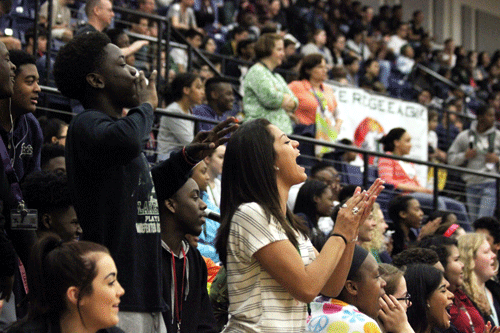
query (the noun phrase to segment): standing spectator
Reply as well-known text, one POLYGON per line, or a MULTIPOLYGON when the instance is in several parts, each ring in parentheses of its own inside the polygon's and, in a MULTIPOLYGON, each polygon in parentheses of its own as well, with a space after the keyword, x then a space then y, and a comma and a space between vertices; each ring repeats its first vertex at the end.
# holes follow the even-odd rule
POLYGON ((75 35, 83 34, 87 32, 104 31, 112 22, 115 15, 112 6, 112 2, 109 0, 87 0, 85 7, 85 12, 87 16, 88 20, 85 24, 76 31, 75 35))
MULTIPOLYGON (((338 118, 337 107, 337 102, 333 94, 333 90, 324 83, 327 78, 327 64, 323 56, 318 53, 313 53, 308 55, 303 58, 300 70, 299 80, 289 84, 289 88, 298 99, 299 103, 299 107, 295 110, 295 115, 297 120, 297 124, 294 130, 295 134, 311 136, 316 138, 316 133, 311 127, 315 128, 317 116, 320 116, 330 122, 331 128, 335 133, 334 137, 329 138, 333 142, 340 131, 342 121, 338 118)), ((303 153, 309 156, 315 156, 314 145, 308 144, 304 144, 303 153)), ((327 138, 322 138, 323 140, 327 140, 327 138)))
MULTIPOLYGON (((498 174, 498 167, 500 148, 500 131, 495 128, 495 112, 493 108, 488 106, 482 106, 476 111, 477 119, 472 122, 470 129, 462 132, 456 138, 448 151, 448 162, 453 165, 461 166, 488 173, 498 174)), ((496 204, 496 183, 494 180, 478 176, 467 174, 462 174, 462 178, 466 183, 466 193, 468 209, 471 220, 486 216, 493 216, 496 204)))
POLYGON ((127 292, 120 303, 120 325, 130 332, 150 332, 155 327, 160 332, 167 332, 160 314, 167 308, 161 296, 161 250, 158 209, 155 191, 147 161, 142 151, 153 122, 153 112, 157 105, 157 99, 155 86, 156 72, 151 77, 147 86, 142 71, 137 77, 135 69, 127 65, 120 49, 112 43, 104 33, 96 32, 76 36, 59 51, 54 67, 54 74, 58 88, 65 96, 79 100, 87 110, 73 119, 68 130, 66 162, 69 182, 75 209, 84 233, 82 238, 107 245, 115 259, 127 292), (122 116, 124 107, 131 108, 126 117, 122 116))
POLYGON ((283 38, 276 34, 268 33, 262 35, 258 40, 255 46, 255 51, 258 62, 251 67, 244 79, 244 95, 243 99, 244 111, 248 120, 260 118, 265 118, 289 135, 292 133, 292 126, 293 112, 298 108, 298 100, 287 86, 286 82, 281 75, 272 71, 283 62, 284 54, 284 45, 283 38))
MULTIPOLYGON (((194 122, 190 120, 165 116, 161 116, 158 134, 158 161, 162 161, 168 158, 172 152, 178 150, 192 141, 195 133, 194 122)), ((169 105, 166 109, 167 111, 176 112, 184 114, 192 114, 192 108, 196 105, 201 104, 204 96, 203 84, 200 77, 194 74, 188 73, 184 73, 176 76, 171 85, 171 92, 174 102, 169 105)))
POLYGON ((304 227, 291 213, 286 204, 290 187, 307 179, 304 169, 296 164, 298 142, 288 138, 285 133, 265 119, 258 119, 244 123, 232 137, 227 146, 222 177, 221 225, 216 247, 227 270, 227 281, 230 317, 225 332, 254 331, 275 331, 304 332, 307 313, 307 302, 311 302, 321 291, 323 295, 336 297, 343 287, 354 248, 353 240, 359 224, 366 218, 375 198, 382 189, 381 183, 378 179, 364 196, 358 188, 353 196, 340 211, 333 233, 326 242, 321 252, 314 251, 312 244, 304 234, 304 227))
POLYGON ((71 12, 68 6, 73 4, 75 0, 47 0, 40 8, 40 23, 46 25, 48 21, 48 9, 49 1, 53 1, 51 24, 51 33, 52 37, 59 39, 65 42, 69 41, 73 36, 73 30, 71 26, 71 12))
POLYGON ((330 50, 326 47, 327 41, 327 36, 325 30, 317 29, 313 33, 308 43, 302 47, 301 52, 304 55, 314 54, 318 53, 322 55, 326 62, 327 70, 333 69, 333 58, 330 50))
MULTIPOLYGON (((233 87, 229 81, 218 77, 207 80, 205 84, 205 96, 208 104, 205 104, 194 106, 192 112, 195 116, 220 122, 226 119, 230 114, 233 107, 234 99, 233 87)), ((216 125, 209 123, 200 122, 198 122, 198 127, 197 131, 205 131, 210 130, 216 125)))

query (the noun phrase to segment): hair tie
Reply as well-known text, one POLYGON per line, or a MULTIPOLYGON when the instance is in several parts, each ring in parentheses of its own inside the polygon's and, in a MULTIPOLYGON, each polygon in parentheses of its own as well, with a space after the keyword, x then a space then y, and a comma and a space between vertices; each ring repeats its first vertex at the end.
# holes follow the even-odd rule
POLYGON ((445 237, 449 238, 460 226, 457 224, 452 224, 446 231, 443 235, 445 237))

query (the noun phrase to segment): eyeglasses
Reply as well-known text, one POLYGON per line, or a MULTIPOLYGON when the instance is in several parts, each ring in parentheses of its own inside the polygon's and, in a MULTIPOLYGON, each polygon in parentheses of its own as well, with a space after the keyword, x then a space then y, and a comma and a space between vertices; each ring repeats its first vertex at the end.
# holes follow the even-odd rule
POLYGON ((410 306, 411 299, 411 295, 408 293, 406 293, 405 297, 401 298, 396 298, 396 300, 401 301, 405 301, 407 306, 410 306))

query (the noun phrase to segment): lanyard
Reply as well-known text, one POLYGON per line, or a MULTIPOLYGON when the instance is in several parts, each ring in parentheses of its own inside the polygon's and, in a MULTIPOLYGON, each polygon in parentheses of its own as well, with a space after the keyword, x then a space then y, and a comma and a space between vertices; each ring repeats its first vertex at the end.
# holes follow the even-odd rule
POLYGON ((176 272, 175 257, 173 251, 171 251, 172 257, 172 267, 174 278, 174 287, 175 291, 174 295, 175 309, 175 314, 177 322, 177 332, 180 333, 181 329, 181 323, 182 303, 182 299, 184 292, 184 284, 186 269, 186 254, 181 244, 181 248, 183 256, 183 269, 182 274, 181 291, 181 295, 180 300, 178 296, 177 285, 177 277, 176 272))

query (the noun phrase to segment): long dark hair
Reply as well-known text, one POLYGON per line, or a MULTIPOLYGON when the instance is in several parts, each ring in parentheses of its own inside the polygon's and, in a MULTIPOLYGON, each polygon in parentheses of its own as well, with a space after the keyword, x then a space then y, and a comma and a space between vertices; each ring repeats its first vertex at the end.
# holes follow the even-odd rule
POLYGON ((394 142, 395 140, 399 140, 406 132, 407 131, 403 128, 398 127, 390 130, 388 134, 381 138, 380 141, 383 145, 383 148, 385 152, 393 152, 395 148, 394 142))
POLYGON ((227 252, 227 244, 232 217, 239 206, 245 203, 255 202, 263 208, 269 219, 272 215, 277 219, 287 236, 294 246, 298 245, 295 230, 305 235, 307 231, 304 225, 298 221, 288 209, 285 217, 281 210, 276 174, 274 167, 274 162, 277 157, 273 147, 275 139, 267 127, 272 124, 267 119, 256 119, 245 123, 233 134, 228 142, 224 159, 221 186, 221 221, 216 242, 216 248, 222 262, 226 266, 227 252))
MULTIPOLYGON (((405 235, 401 226, 402 221, 400 216, 400 212, 407 211, 409 203, 409 201, 415 199, 409 195, 399 195, 392 199, 389 204, 388 211, 389 216, 392 221, 392 226, 395 232, 392 237, 393 239, 393 250, 392 254, 393 256, 399 253, 404 250, 405 235)), ((415 235, 411 231, 410 233, 410 238, 415 235)))
POLYGON ((408 293, 411 295, 412 306, 408 308, 407 313, 409 323, 416 333, 424 332, 429 325, 428 310, 427 304, 429 299, 434 291, 437 290, 443 278, 443 273, 433 266, 425 264, 413 264, 408 266, 405 275, 408 293))
POLYGON ((314 201, 314 197, 320 197, 329 186, 324 183, 317 180, 307 180, 301 187, 296 198, 296 202, 293 213, 297 214, 301 213, 307 216, 308 219, 312 226, 316 228, 318 227, 317 208, 316 202, 314 201))
POLYGON ((109 254, 107 248, 99 244, 84 241, 63 243, 60 237, 49 232, 45 237, 41 238, 33 247, 28 268, 29 302, 28 318, 47 317, 53 320, 59 320, 61 316, 67 309, 66 293, 69 287, 74 286, 79 289, 77 307, 80 313, 79 305, 80 301, 84 296, 92 294, 92 282, 97 275, 96 263, 97 259, 93 253, 99 252, 109 254))

